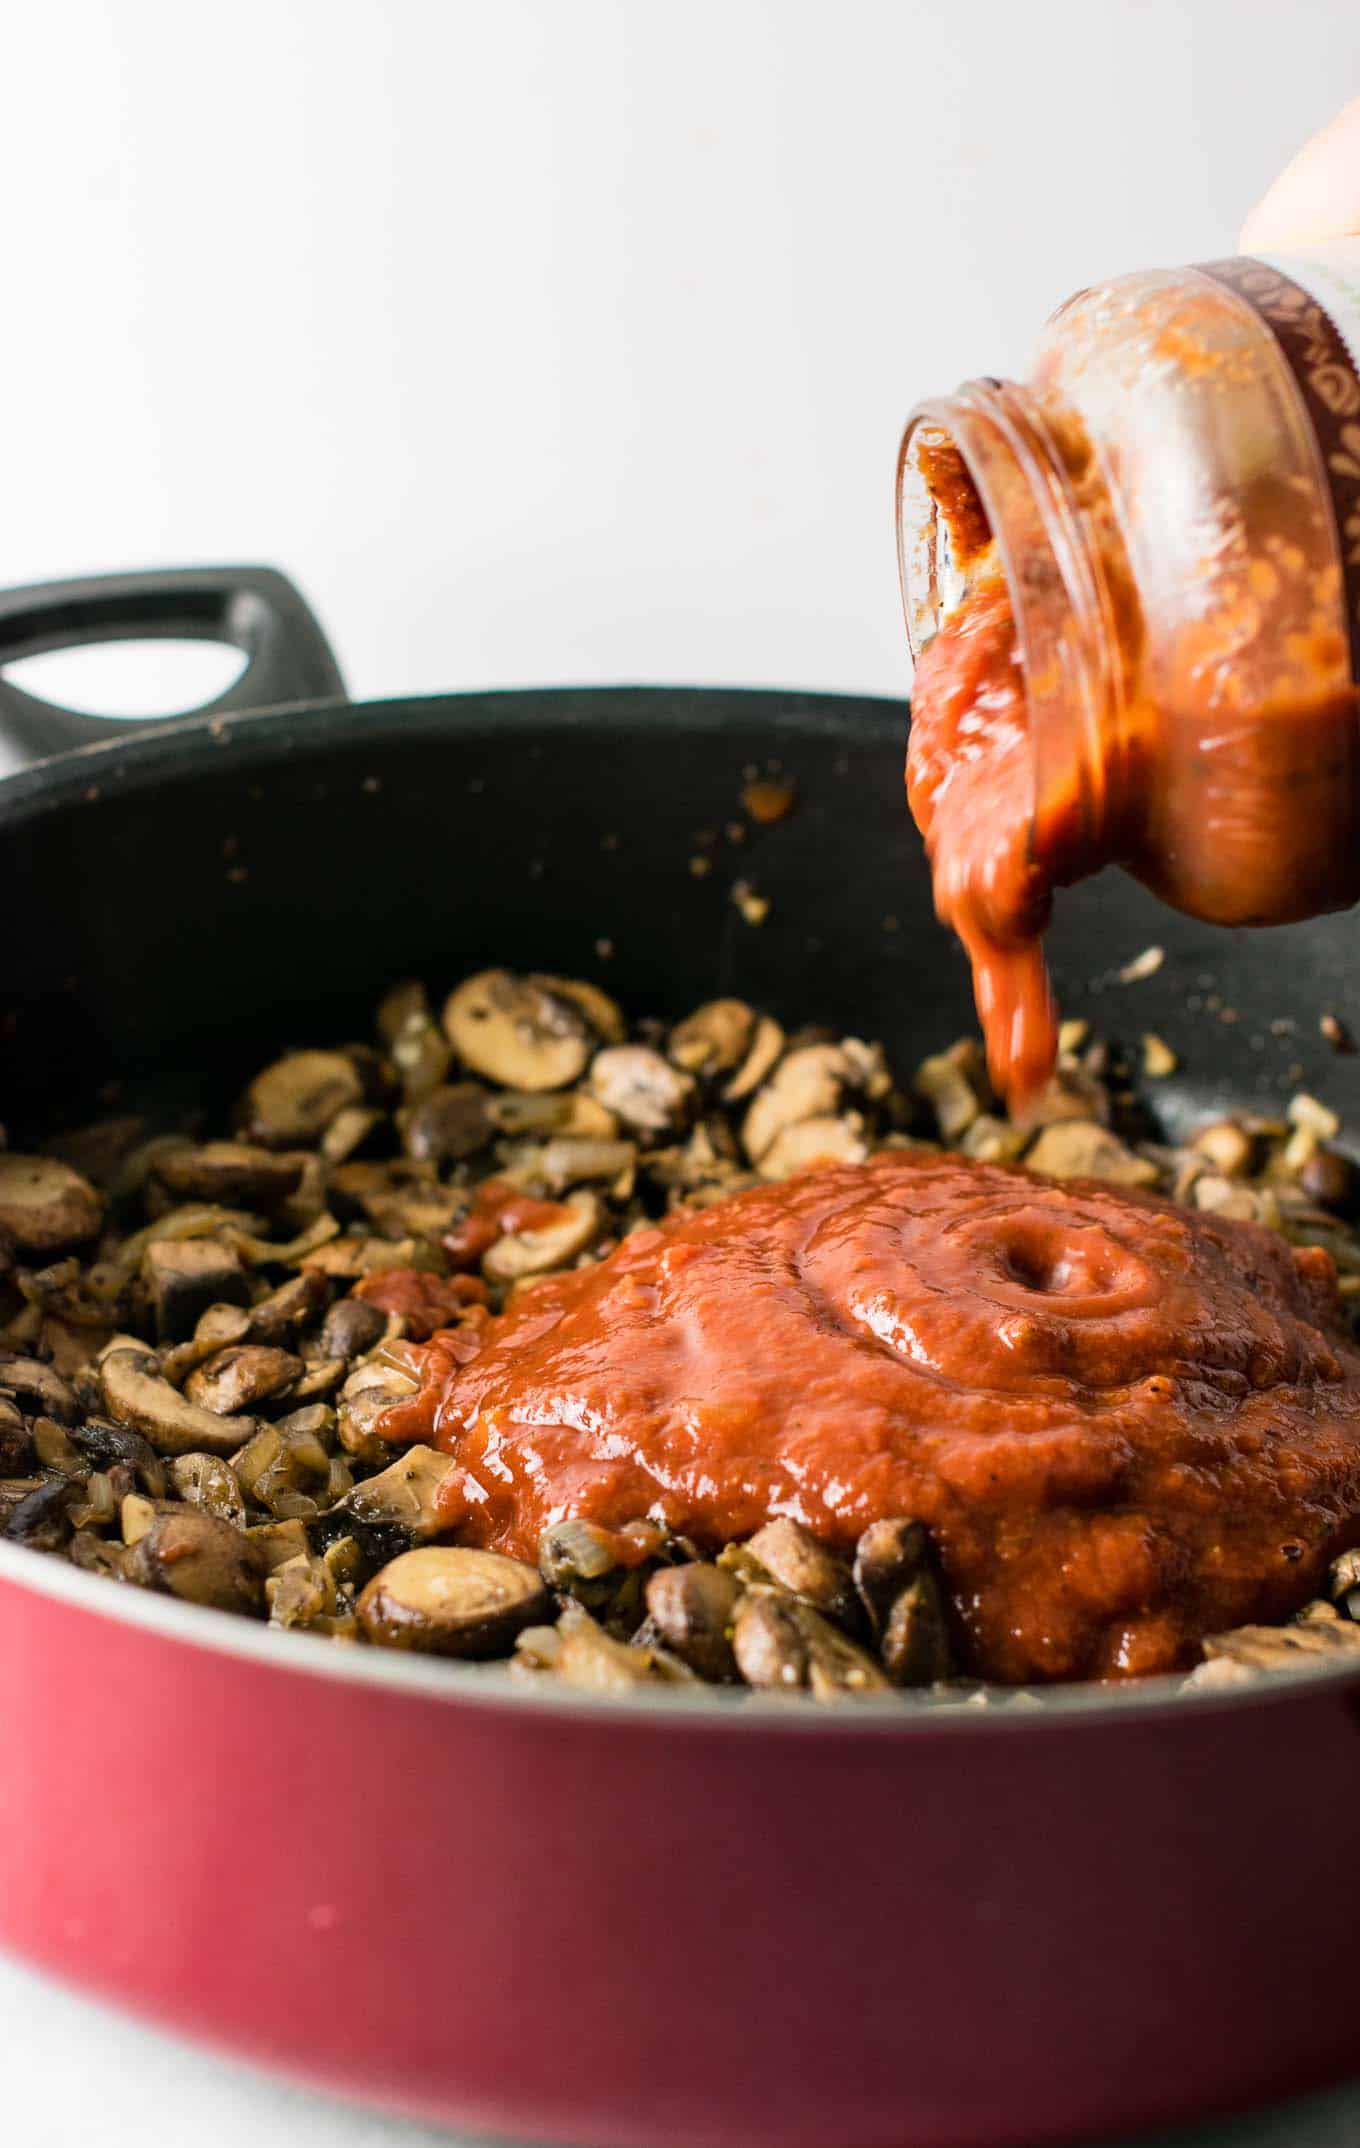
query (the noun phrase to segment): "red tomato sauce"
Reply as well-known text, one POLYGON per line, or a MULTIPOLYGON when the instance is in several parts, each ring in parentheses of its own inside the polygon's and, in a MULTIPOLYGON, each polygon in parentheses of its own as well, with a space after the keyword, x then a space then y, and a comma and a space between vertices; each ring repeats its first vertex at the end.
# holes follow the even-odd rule
POLYGON ((545 1282, 479 1330, 452 1330, 411 1351, 423 1390, 383 1420, 389 1437, 430 1439, 455 1456, 446 1519, 462 1540, 532 1559, 544 1529, 570 1516, 618 1527, 648 1517, 714 1547, 786 1514, 843 1549, 874 1519, 910 1514, 930 1526, 971 1668, 1010 1681, 1143 1675, 1192 1661, 1199 1637, 1249 1620, 1281 1618, 1316 1592, 1328 1561, 1360 1535, 1360 1352, 1342 1330, 1331 1258, 1260 1229, 1092 1183, 1056 1183, 952 1157, 896 1153, 758 1188, 629 1237, 609 1259, 545 1282))

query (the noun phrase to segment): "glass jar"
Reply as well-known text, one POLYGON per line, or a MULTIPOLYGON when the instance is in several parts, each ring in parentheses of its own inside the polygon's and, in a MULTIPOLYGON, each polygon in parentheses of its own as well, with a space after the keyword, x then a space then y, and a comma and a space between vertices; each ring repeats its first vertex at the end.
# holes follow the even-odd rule
POLYGON ((1280 922, 1351 904, 1360 893, 1360 736, 1355 688, 1360 669, 1360 241, 1321 252, 1127 276, 1078 293, 1049 320, 1028 382, 981 379, 916 408, 902 438, 897 491, 899 554, 909 639, 915 658, 965 595, 982 560, 999 558, 1014 613, 1033 761, 1030 845, 1042 858, 1062 822, 1066 879, 1116 859, 1180 909, 1218 923, 1280 922))

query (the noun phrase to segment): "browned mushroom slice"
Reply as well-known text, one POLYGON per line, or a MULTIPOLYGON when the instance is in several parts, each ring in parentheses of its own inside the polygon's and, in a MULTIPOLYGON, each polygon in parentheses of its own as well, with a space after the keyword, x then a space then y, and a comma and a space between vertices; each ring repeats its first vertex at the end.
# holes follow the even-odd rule
POLYGON ((507 1283, 552 1272, 572 1262, 595 1241, 603 1227, 604 1212, 597 1197, 586 1189, 570 1193, 561 1205, 561 1218, 536 1228, 502 1234, 483 1258, 483 1273, 494 1282, 507 1283))
POLYGON ((1191 1149, 1204 1157, 1217 1173, 1229 1179, 1250 1173, 1256 1156, 1257 1142, 1253 1136, 1234 1120, 1218 1120, 1200 1129, 1191 1142, 1191 1149))
POLYGON ((217 1202, 229 1205, 272 1206, 295 1191, 302 1176, 302 1160, 247 1143, 222 1140, 166 1152, 156 1163, 153 1174, 178 1199, 217 1202))
POLYGON ((876 1663, 817 1612, 791 1596, 757 1589, 744 1595, 734 1616, 733 1647, 740 1674, 753 1687, 789 1692, 806 1686, 816 1699, 824 1701, 889 1690, 889 1681, 876 1663))
POLYGON ((13 1477, 32 1465, 32 1445, 29 1430, 23 1414, 15 1402, 0 1393, 0 1479, 13 1477))
POLYGON ((48 1364, 39 1359, 0 1351, 0 1394, 12 1400, 30 1416, 42 1413, 65 1425, 73 1425, 80 1412, 75 1389, 48 1364))
POLYGON ((327 1307, 332 1292, 326 1277, 315 1269, 304 1268, 250 1308, 249 1334, 252 1341, 277 1345, 309 1324, 327 1307))
POLYGON ((156 1513, 148 1528, 137 1536, 126 1554, 123 1570, 129 1580, 186 1601, 255 1617, 264 1613, 265 1560, 247 1534, 202 1507, 175 1506, 156 1513))
POLYGON ((953 1665, 944 1595, 933 1571, 924 1566, 892 1602, 883 1625, 879 1647, 883 1665, 895 1685, 902 1686, 924 1686, 949 1678, 953 1665))
POLYGON ((754 1010, 740 999, 722 998, 703 1004, 671 1031, 667 1048, 674 1065, 704 1080, 734 1071, 748 1055, 758 1022, 754 1010))
POLYGON ((320 1155, 325 1162, 340 1163, 355 1155, 386 1122, 386 1114, 380 1109, 369 1106, 348 1106, 341 1110, 332 1121, 321 1138, 320 1155))
POLYGON ((170 1479, 178 1496, 188 1504, 201 1508, 238 1528, 244 1528, 246 1521, 246 1506, 239 1482, 231 1465, 219 1457, 199 1452, 173 1458, 169 1466, 170 1479))
POLYGON ((835 1119, 851 1096, 877 1103, 887 1096, 891 1084, 880 1047, 847 1037, 835 1043, 816 1042, 791 1050, 751 1103, 743 1123, 742 1137, 748 1156, 759 1167, 781 1133, 810 1119, 835 1119))
POLYGON ((755 1092, 773 1071, 785 1048, 785 1033, 780 1024, 768 1016, 761 1016, 757 1021, 752 1039, 745 1057, 721 1092, 723 1101, 730 1104, 745 1100, 755 1092))
POLYGON ((345 1383, 341 1393, 338 1412, 338 1436, 345 1449, 363 1461, 384 1462, 390 1459, 391 1450, 374 1429, 381 1416, 397 1402, 408 1400, 420 1385, 414 1373, 376 1359, 360 1364, 345 1383))
POLYGON ((1070 1120, 1108 1123, 1110 1111, 1109 1093, 1105 1084, 1079 1066, 1059 1064, 1040 1092, 1011 1113, 1014 1124, 1025 1132, 1070 1120))
POLYGON ((519 1630, 542 1619, 549 1607, 549 1595, 536 1569, 498 1554, 457 1547, 426 1546, 404 1553, 385 1567, 366 1587, 357 1604, 360 1627, 369 1641, 383 1646, 454 1657, 486 1658, 509 1654, 519 1630))
POLYGON ((224 1416, 195 1405, 156 1373, 153 1355, 124 1338, 115 1338, 115 1344, 100 1359, 100 1375, 105 1404, 112 1415, 142 1433, 159 1453, 171 1455, 200 1451, 230 1456, 252 1433, 255 1425, 248 1419, 224 1416))
POLYGON ((309 1555, 282 1564, 265 1583, 271 1625, 287 1629, 320 1631, 334 1638, 354 1638, 354 1622, 348 1611, 348 1595, 342 1597, 333 1570, 323 1558, 309 1555))
POLYGON ((261 1428, 232 1459, 237 1480, 248 1499, 282 1518, 308 1519, 317 1512, 319 1497, 328 1483, 330 1458, 326 1447, 315 1431, 274 1426, 261 1428))
POLYGON ((694 1077, 669 1062, 661 1053, 641 1044, 610 1046, 597 1053, 591 1065, 589 1080, 592 1095, 627 1126, 641 1134, 655 1136, 683 1130, 693 1116, 698 1094, 694 1077))
POLYGON ((257 1075, 246 1091, 240 1111, 245 1132, 266 1148, 286 1148, 308 1145, 318 1140, 341 1110, 364 1101, 361 1078, 350 1057, 338 1052, 309 1050, 287 1054, 257 1075))
POLYGON ((184 1391, 191 1403, 222 1416, 252 1411, 257 1405, 276 1399, 291 1387, 303 1370, 302 1361, 291 1353, 268 1345, 246 1344, 221 1351, 189 1374, 184 1391))
POLYGON ((576 1135, 558 1135, 543 1143, 530 1142, 501 1145, 502 1167, 497 1175, 514 1183, 555 1196, 591 1180, 612 1183, 631 1170, 637 1159, 637 1148, 633 1142, 576 1135))
POLYGON ((109 1472, 136 1483, 153 1499, 164 1498, 167 1492, 167 1471, 162 1461, 142 1435, 126 1427, 95 1416, 72 1428, 71 1439, 86 1460, 109 1472))
POLYGON ((622 1011, 615 1000, 600 987, 587 980, 570 979, 543 973, 532 973, 527 981, 576 1006, 597 1038, 604 1044, 620 1044, 627 1035, 627 1024, 622 1011))
POLYGON ((741 1547, 748 1557, 755 1559, 781 1588, 840 1624, 857 1624, 858 1606, 851 1572, 847 1563, 794 1520, 782 1517, 766 1524, 741 1547))
MULTIPOLYGON (((22 1494, 11 1506, 7 1498, 0 1506, 0 1524, 6 1537, 36 1550, 49 1552, 60 1550, 68 1541, 72 1532, 70 1509, 79 1496, 80 1488, 73 1480, 54 1474, 30 1484, 24 1479, 22 1494)), ((21 1486, 5 1487, 6 1492, 18 1491, 21 1486)))
POLYGON ((1130 1186, 1145 1186, 1157 1183, 1157 1165, 1131 1151, 1110 1130, 1087 1120, 1071 1119, 1048 1125, 1028 1153, 1025 1162, 1029 1170, 1057 1178, 1088 1177, 1130 1186))
POLYGON ((948 1142, 956 1142, 991 1101, 992 1093, 981 1051, 975 1039, 966 1038, 941 1053, 927 1057, 916 1069, 915 1090, 932 1106, 942 1139, 948 1142))
POLYGON ((833 1163, 857 1163, 865 1161, 870 1152, 860 1113, 850 1113, 843 1116, 818 1116, 783 1128, 763 1154, 758 1167, 760 1178, 770 1181, 781 1180, 802 1171, 833 1163))
POLYGON ((404 1146, 409 1157, 441 1167, 474 1155, 488 1144, 495 1130, 489 1109, 489 1092, 478 1082, 466 1082, 436 1086, 418 1101, 397 1113, 404 1146))
POLYGON ((320 1331, 319 1346, 328 1359, 338 1358, 348 1361, 373 1347, 387 1330, 387 1316, 379 1307, 361 1298, 347 1296, 336 1301, 327 1312, 320 1331))
POLYGON ((138 1115, 118 1115, 67 1131, 44 1142, 44 1151, 73 1168, 79 1175, 105 1191, 111 1190, 126 1159, 147 1137, 147 1121, 138 1115))
POLYGON ((732 1642, 734 1615, 742 1590, 733 1575, 708 1562, 691 1562, 653 1572, 646 1585, 647 1612, 667 1646, 702 1678, 714 1682, 727 1682, 738 1676, 732 1642))
POLYGON ((468 979, 450 995, 443 1013, 445 1033, 464 1064, 474 1073, 508 1088, 533 1092, 563 1088, 580 1077, 589 1061, 594 1039, 580 1008, 543 987, 504 970, 487 970, 468 979))
POLYGON ((564 1683, 593 1692, 626 1692, 637 1687, 688 1680, 693 1674, 683 1661, 662 1648, 621 1641, 604 1631, 581 1604, 570 1603, 564 1610, 556 1629, 557 1644, 550 1648, 551 1667, 564 1683))
POLYGON ((287 1518, 253 1526, 246 1532, 249 1540, 256 1548, 261 1558, 266 1575, 272 1574, 291 1561, 309 1555, 309 1546, 306 1528, 299 1518, 287 1518))
POLYGON ((439 1490, 455 1466, 451 1456, 417 1443, 405 1451, 388 1468, 354 1487, 331 1511, 347 1524, 356 1522, 369 1527, 395 1527, 417 1541, 432 1538, 445 1526, 438 1509, 439 1490))
POLYGON ((249 1305, 250 1281, 234 1250, 215 1238, 158 1239, 146 1246, 141 1263, 142 1280, 153 1308, 158 1340, 175 1341, 188 1337, 209 1307, 220 1304, 242 1307, 249 1305))
POLYGON ((54 1158, 0 1150, 0 1237, 8 1238, 19 1251, 44 1254, 90 1239, 99 1229, 104 1215, 104 1202, 91 1184, 67 1164, 54 1158))
POLYGON ((1203 1644, 1206 1660, 1227 1659, 1248 1669, 1261 1670, 1297 1667, 1306 1662, 1360 1651, 1360 1626, 1349 1619, 1315 1620, 1285 1627, 1249 1626, 1206 1638, 1203 1644))
POLYGON ((611 1139, 618 1134, 618 1120, 593 1097, 580 1090, 564 1094, 506 1092, 491 1098, 487 1109, 497 1131, 511 1137, 564 1135, 611 1139))

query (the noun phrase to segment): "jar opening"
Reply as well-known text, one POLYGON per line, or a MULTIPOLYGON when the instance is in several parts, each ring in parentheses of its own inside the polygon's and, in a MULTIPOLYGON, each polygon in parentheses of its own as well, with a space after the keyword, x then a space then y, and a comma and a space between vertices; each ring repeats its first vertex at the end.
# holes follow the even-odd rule
POLYGON ((1041 800, 1060 803, 1068 833, 1063 847, 1073 860, 1107 849, 1120 799, 1123 765, 1123 687, 1120 652, 1106 578, 1047 412, 1029 390, 1013 383, 985 378, 967 383, 953 396, 920 405, 908 420, 899 455, 896 508, 902 598, 913 664, 968 592, 986 553, 995 555, 1008 589, 1025 689, 1036 813, 1041 800))

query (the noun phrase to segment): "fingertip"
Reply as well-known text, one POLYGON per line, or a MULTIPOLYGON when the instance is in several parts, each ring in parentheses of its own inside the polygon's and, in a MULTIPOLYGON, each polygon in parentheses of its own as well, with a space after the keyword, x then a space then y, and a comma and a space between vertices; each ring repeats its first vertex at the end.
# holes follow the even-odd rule
POLYGON ((1239 242, 1242 251, 1254 253, 1360 234, 1360 96, 1350 101, 1329 125, 1310 139, 1285 168, 1245 220, 1239 242))

